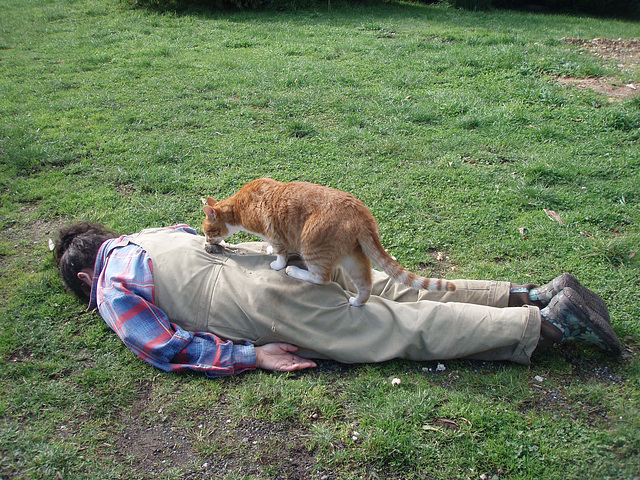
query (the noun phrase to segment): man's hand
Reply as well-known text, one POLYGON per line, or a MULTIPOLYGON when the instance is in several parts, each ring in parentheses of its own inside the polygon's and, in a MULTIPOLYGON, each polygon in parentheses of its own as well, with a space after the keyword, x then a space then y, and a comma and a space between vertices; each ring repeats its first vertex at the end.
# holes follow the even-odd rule
POLYGON ((292 353, 299 349, 296 346, 284 343, 271 343, 259 347, 255 347, 256 365, 260 369, 279 371, 291 371, 309 368, 316 367, 316 363, 308 359, 306 359, 292 353))

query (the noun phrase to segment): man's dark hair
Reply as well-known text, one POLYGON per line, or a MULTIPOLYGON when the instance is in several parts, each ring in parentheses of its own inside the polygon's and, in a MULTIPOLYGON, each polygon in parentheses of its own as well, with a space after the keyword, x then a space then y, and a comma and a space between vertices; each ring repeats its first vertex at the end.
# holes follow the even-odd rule
POLYGON ((90 297, 90 287, 85 284, 78 278, 77 274, 84 269, 93 269, 99 248, 107 240, 118 235, 98 223, 78 222, 62 228, 57 235, 54 248, 54 259, 59 267, 63 283, 71 292, 81 298, 90 297))

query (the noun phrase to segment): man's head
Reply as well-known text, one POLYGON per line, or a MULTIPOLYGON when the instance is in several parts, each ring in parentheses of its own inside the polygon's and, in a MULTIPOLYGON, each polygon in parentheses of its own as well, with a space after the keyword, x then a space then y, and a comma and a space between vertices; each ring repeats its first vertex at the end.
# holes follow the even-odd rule
POLYGON ((97 254, 101 245, 108 239, 118 236, 100 224, 83 222, 77 222, 63 228, 59 231, 55 241, 54 258, 59 267, 63 282, 68 289, 80 298, 89 297, 90 293, 90 287, 82 278, 84 272, 93 270, 97 254))

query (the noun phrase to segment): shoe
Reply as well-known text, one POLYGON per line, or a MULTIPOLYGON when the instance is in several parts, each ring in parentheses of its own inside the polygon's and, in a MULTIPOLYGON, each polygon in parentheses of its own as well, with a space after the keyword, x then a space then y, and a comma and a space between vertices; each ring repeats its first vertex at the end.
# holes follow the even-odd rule
POLYGON ((610 354, 616 356, 620 355, 622 349, 618 338, 611 326, 603 317, 591 308, 587 302, 577 291, 570 287, 566 287, 552 299, 546 307, 541 310, 542 318, 552 324, 562 332, 562 338, 559 343, 574 341, 593 344, 610 354))
POLYGON ((530 299, 534 301, 539 301, 546 305, 560 292, 566 288, 571 288, 582 297, 587 307, 595 312, 610 324, 610 317, 608 309, 603 299, 597 294, 580 284, 575 277, 568 273, 563 273, 546 285, 531 289, 529 293, 530 299))

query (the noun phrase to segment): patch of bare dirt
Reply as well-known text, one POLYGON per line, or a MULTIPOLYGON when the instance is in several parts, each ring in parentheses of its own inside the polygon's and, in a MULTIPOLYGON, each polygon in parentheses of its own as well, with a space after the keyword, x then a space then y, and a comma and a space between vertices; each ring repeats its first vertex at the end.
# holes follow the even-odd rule
POLYGON ((620 39, 595 38, 592 40, 585 40, 577 38, 562 38, 565 43, 583 48, 593 54, 607 62, 615 63, 620 69, 632 69, 640 66, 640 39, 620 39))
MULTIPOLYGON (((6 222, 5 228, 0 229, 0 241, 7 246, 0 251, 0 292, 3 292, 2 278, 9 278, 11 269, 18 268, 33 273, 38 270, 42 258, 38 251, 43 247, 48 249, 48 239, 54 236, 56 231, 63 225, 63 220, 59 218, 38 218, 25 220, 6 222)), ((20 211, 20 218, 28 218, 35 210, 35 205, 24 205, 20 211)))
POLYGON ((104 455, 111 457, 117 463, 126 465, 133 478, 148 479, 174 475, 179 471, 183 480, 197 480, 227 478, 255 478, 275 480, 306 480, 313 478, 336 479, 332 472, 317 469, 314 449, 306 447, 306 438, 309 434, 308 427, 288 422, 271 422, 250 418, 234 420, 225 412, 230 407, 224 395, 220 395, 219 404, 199 414, 192 425, 185 425, 182 419, 177 421, 161 407, 153 406, 153 387, 143 386, 129 413, 123 413, 118 422, 122 430, 105 447, 104 455))
MULTIPOLYGON (((308 433, 305 428, 286 422, 266 422, 250 418, 243 419, 236 425, 231 425, 219 417, 212 424, 203 424, 202 428, 206 430, 211 439, 217 443, 216 452, 205 456, 205 462, 202 464, 200 474, 210 475, 216 478, 234 473, 240 476, 255 476, 255 478, 269 478, 275 480, 304 480, 317 476, 315 452, 306 448, 304 438, 308 433)), ((197 479, 195 471, 192 477, 197 479)))
POLYGON ((189 439, 190 435, 184 428, 173 423, 169 416, 163 416, 160 421, 148 415, 149 405, 151 397, 151 387, 143 387, 138 398, 132 406, 131 412, 123 415, 120 421, 123 428, 122 433, 111 443, 105 443, 103 446, 110 451, 109 455, 119 463, 128 463, 138 478, 154 478, 171 468, 183 470, 198 463, 196 455, 189 439))
POLYGON ((0 230, 0 239, 14 244, 14 247, 25 252, 31 252, 34 246, 41 245, 48 245, 48 239, 53 237, 58 230, 64 225, 64 220, 60 218, 44 218, 28 219, 36 209, 36 205, 25 205, 19 211, 20 216, 23 220, 10 222, 5 228, 0 230))
MULTIPOLYGON (((63 226, 64 222, 61 218, 37 218, 39 219, 11 223, 5 228, 0 231, 0 238, 7 240, 13 240, 17 242, 30 242, 35 243, 44 241, 57 230, 63 226)), ((21 218, 27 218, 33 214, 36 209, 36 205, 26 205, 18 210, 21 218)))
POLYGON ((555 79, 562 85, 571 85, 580 88, 589 88, 607 96, 609 101, 621 101, 632 97, 640 93, 640 84, 629 84, 623 85, 619 83, 614 79, 610 78, 585 78, 583 79, 567 77, 559 77, 555 79))
POLYGON ((130 463, 132 470, 136 472, 139 478, 154 478, 171 468, 183 469, 191 463, 197 463, 193 450, 188 440, 188 433, 170 422, 158 423, 151 425, 137 417, 132 417, 127 422, 125 431, 119 439, 112 455, 117 459, 118 463, 130 463))
MULTIPOLYGON (((635 70, 640 67, 640 39, 618 39, 596 38, 592 40, 585 40, 577 38, 563 38, 564 43, 576 46, 602 59, 608 63, 612 63, 624 72, 635 70)), ((610 101, 621 101, 635 96, 640 93, 640 84, 634 83, 625 83, 613 78, 583 78, 559 77, 555 80, 564 85, 570 85, 580 88, 589 88, 607 96, 610 101)))

